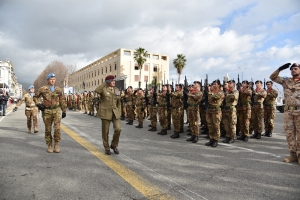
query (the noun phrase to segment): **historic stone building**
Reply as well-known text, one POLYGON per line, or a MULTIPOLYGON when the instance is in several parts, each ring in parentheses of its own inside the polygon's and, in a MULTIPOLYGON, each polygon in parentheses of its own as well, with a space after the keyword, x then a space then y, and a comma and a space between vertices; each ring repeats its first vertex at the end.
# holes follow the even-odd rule
MULTIPOLYGON (((73 73, 66 78, 65 82, 68 87, 73 87, 75 92, 92 91, 99 85, 104 82, 107 75, 114 75, 117 81, 116 86, 122 89, 132 85, 133 88, 137 88, 139 84, 139 70, 137 64, 133 59, 135 50, 130 50, 121 48, 95 61, 73 73)), ((165 81, 166 83, 169 78, 169 56, 156 53, 148 52, 148 56, 147 60, 144 65, 141 72, 141 87, 144 88, 146 87, 146 80, 149 85, 156 77, 158 85, 165 81)))

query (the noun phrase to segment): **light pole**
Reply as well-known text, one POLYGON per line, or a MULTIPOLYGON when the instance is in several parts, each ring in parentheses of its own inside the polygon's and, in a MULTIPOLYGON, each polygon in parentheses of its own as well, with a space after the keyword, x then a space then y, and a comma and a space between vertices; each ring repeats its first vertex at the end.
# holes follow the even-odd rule
POLYGON ((165 83, 165 70, 164 72, 164 85, 165 83))
POLYGON ((243 70, 247 69, 244 67, 237 67, 242 70, 242 82, 243 80, 243 70))

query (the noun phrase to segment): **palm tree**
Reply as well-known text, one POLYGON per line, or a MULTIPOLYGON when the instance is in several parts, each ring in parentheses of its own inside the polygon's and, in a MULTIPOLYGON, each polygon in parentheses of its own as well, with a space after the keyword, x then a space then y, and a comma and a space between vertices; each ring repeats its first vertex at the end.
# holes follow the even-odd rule
POLYGON ((180 82, 180 76, 182 73, 183 68, 185 67, 186 63, 187 60, 186 60, 184 55, 182 54, 177 54, 177 58, 173 60, 173 64, 176 69, 177 69, 178 77, 178 85, 180 82))
POLYGON ((137 63, 139 68, 139 89, 141 86, 141 71, 145 62, 147 61, 148 53, 144 48, 139 47, 139 48, 135 50, 134 55, 134 59, 137 63))

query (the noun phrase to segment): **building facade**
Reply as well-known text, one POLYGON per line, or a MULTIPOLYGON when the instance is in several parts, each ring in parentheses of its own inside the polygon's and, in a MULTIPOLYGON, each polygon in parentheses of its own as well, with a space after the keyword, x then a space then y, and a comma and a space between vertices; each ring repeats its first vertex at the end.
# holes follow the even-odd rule
MULTIPOLYGON (((65 81, 65 87, 74 87, 74 92, 93 91, 98 86, 105 81, 105 77, 108 75, 113 75, 120 84, 116 85, 121 89, 127 88, 128 86, 132 86, 134 88, 138 88, 139 84, 139 71, 137 63, 134 60, 134 54, 135 50, 130 50, 121 48, 113 52, 82 68, 68 76, 65 81)), ((148 57, 141 71, 141 88, 146 88, 146 83, 150 85, 155 78, 158 84, 164 82, 166 83, 169 78, 169 56, 156 53, 152 53, 148 52, 148 57)))
POLYGON ((22 88, 20 91, 20 84, 18 84, 17 79, 17 78, 15 75, 14 69, 13 65, 11 61, 1 61, 0 59, 0 88, 2 88, 9 92, 10 96, 12 97, 21 98, 22 96, 22 88))

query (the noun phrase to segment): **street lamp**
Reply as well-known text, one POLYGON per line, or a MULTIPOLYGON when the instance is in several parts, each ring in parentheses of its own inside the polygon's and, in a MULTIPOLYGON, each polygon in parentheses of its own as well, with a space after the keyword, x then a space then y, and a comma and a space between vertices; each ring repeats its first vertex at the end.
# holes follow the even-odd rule
POLYGON ((164 85, 165 83, 165 70, 164 72, 164 85))
POLYGON ((247 69, 244 67, 237 67, 242 70, 242 82, 243 80, 243 70, 247 69))

